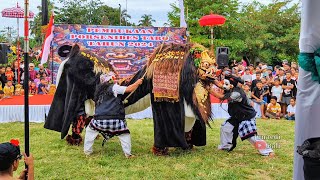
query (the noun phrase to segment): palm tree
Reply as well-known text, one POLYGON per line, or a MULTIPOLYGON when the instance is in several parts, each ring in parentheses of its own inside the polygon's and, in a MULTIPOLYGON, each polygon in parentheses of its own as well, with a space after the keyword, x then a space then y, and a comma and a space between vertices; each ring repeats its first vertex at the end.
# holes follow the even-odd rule
POLYGON ((149 15, 145 14, 141 16, 141 20, 139 20, 139 26, 143 26, 148 27, 153 26, 152 23, 156 22, 153 18, 152 20, 152 15, 149 15))

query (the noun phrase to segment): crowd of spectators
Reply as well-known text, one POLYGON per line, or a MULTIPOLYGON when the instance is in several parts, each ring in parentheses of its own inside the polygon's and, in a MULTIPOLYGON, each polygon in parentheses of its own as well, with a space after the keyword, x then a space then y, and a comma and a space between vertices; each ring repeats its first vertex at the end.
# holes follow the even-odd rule
POLYGON ((298 67, 297 62, 289 62, 285 60, 281 65, 277 65, 273 67, 268 65, 264 63, 260 63, 255 67, 251 64, 247 66, 242 63, 236 63, 232 65, 232 73, 237 76, 242 78, 244 82, 243 88, 249 100, 249 102, 253 107, 256 105, 260 106, 261 114, 262 119, 270 118, 277 119, 285 118, 289 120, 295 120, 295 98, 297 93, 298 67))
MULTIPOLYGON (((19 64, 18 61, 14 61, 12 65, 13 66, 0 66, 0 99, 7 98, 9 98, 14 95, 23 95, 24 93, 24 89, 23 91, 22 85, 24 81, 24 70, 23 63, 19 64)), ((29 66, 29 92, 27 92, 31 95, 42 94, 48 94, 50 89, 51 79, 51 71, 44 67, 43 65, 39 64, 38 67, 35 67, 34 63, 30 63, 29 66)))

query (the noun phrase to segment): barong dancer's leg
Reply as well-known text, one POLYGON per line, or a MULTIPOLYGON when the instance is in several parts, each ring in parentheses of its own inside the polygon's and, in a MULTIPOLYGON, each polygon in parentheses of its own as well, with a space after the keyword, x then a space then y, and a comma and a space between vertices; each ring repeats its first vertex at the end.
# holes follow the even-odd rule
POLYGON ((87 126, 86 131, 84 143, 84 153, 87 155, 89 155, 93 153, 93 147, 94 141, 98 135, 100 133, 97 131, 92 129, 91 125, 89 123, 89 126, 87 126))
POLYGON ((125 134, 121 134, 118 136, 121 143, 122 149, 126 157, 130 157, 132 155, 131 152, 131 138, 130 133, 123 133, 125 134))

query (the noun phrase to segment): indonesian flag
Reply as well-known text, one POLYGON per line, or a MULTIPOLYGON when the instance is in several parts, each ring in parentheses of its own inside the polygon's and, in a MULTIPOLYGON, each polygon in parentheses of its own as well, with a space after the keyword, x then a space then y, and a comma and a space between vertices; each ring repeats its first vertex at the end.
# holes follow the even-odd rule
POLYGON ((180 27, 184 27, 187 28, 187 25, 185 19, 185 17, 184 8, 185 10, 184 5, 184 1, 183 0, 179 0, 180 14, 180 27))
POLYGON ((50 19, 47 30, 44 43, 42 47, 42 50, 40 54, 41 60, 41 64, 43 64, 47 62, 49 54, 50 54, 50 48, 51 42, 53 39, 54 22, 54 15, 52 14, 50 18, 50 19))

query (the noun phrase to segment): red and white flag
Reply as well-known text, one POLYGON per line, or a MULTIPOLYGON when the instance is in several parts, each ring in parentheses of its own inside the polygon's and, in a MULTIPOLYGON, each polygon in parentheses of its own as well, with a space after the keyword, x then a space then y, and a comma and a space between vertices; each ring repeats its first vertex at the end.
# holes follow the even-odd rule
POLYGON ((50 52, 50 46, 53 39, 54 21, 54 15, 52 14, 50 18, 50 19, 47 30, 44 43, 42 47, 42 50, 40 54, 41 60, 41 64, 47 63, 50 52))

